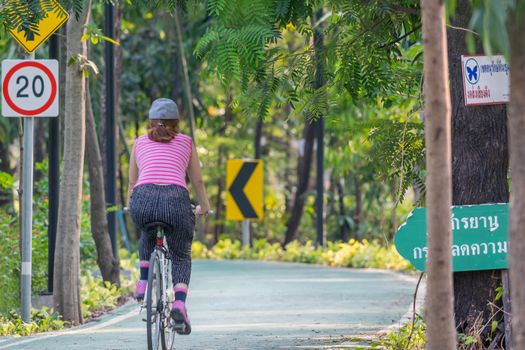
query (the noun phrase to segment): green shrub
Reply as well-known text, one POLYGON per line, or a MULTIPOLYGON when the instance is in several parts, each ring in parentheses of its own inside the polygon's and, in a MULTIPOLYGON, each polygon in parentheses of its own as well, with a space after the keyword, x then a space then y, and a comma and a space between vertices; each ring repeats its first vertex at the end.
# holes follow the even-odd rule
POLYGON ((124 296, 131 295, 134 289, 135 282, 139 279, 140 274, 139 263, 139 256, 138 252, 130 252, 123 248, 119 250, 120 265, 121 271, 121 286, 120 286, 122 295, 124 296))
POLYGON ((133 290, 135 282, 139 276, 138 260, 138 252, 131 253, 124 249, 120 249, 119 252, 121 272, 121 284, 120 288, 107 282, 104 282, 101 277, 95 277, 89 272, 84 272, 81 278, 81 292, 83 317, 87 318, 97 313, 114 309, 118 304, 119 300, 123 297, 131 294, 133 290))
POLYGON ((82 313, 84 318, 88 318, 93 315, 94 312, 111 310, 117 306, 119 298, 122 296, 122 290, 108 282, 104 282, 101 277, 95 278, 89 272, 81 276, 81 287, 82 313))
POLYGON ((426 325, 421 317, 417 315, 413 327, 411 323, 407 324, 395 331, 389 333, 381 340, 377 343, 387 350, 424 350, 426 341, 425 340, 426 325))
POLYGON ((408 271, 413 269, 409 262, 402 258, 397 252, 393 246, 384 247, 377 241, 369 241, 365 240, 359 241, 353 239, 346 243, 339 243, 329 242, 326 248, 315 247, 311 240, 302 245, 296 241, 289 243, 284 250, 278 243, 270 244, 265 239, 255 240, 252 247, 242 247, 241 242, 237 240, 223 239, 209 250, 201 242, 194 242, 192 248, 192 256, 196 259, 231 260, 239 259, 248 260, 278 261, 317 264, 339 267, 366 268, 375 268, 390 269, 400 271, 408 271))
POLYGON ((46 307, 39 310, 31 309, 31 323, 23 323, 20 315, 14 311, 10 311, 4 316, 0 316, 0 336, 24 336, 36 333, 58 330, 64 328, 65 322, 61 320, 61 316, 46 307))
POLYGON ((16 218, 0 211, 0 289, 2 292, 2 298, 0 298, 0 314, 8 312, 13 306, 19 304, 20 282, 19 278, 20 274, 20 266, 19 233, 17 229, 17 222, 16 218))

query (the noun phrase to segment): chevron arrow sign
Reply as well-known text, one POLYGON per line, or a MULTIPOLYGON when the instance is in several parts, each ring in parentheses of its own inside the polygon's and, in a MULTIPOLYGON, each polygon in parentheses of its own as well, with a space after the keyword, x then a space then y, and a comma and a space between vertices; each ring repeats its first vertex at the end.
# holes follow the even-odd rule
POLYGON ((250 161, 236 160, 229 160, 227 163, 227 179, 226 179, 228 191, 226 201, 226 207, 227 211, 226 216, 228 220, 234 220, 239 221, 249 219, 262 219, 263 213, 263 163, 259 160, 250 161))

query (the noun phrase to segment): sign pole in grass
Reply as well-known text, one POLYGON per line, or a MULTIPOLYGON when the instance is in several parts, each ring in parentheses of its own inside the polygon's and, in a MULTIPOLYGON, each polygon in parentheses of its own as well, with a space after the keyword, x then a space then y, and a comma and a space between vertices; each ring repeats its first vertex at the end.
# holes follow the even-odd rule
POLYGON ((56 117, 58 113, 58 60, 34 60, 34 54, 29 54, 26 60, 2 60, 2 116, 7 117, 23 117, 23 147, 22 180, 21 227, 22 231, 21 244, 21 308, 22 320, 26 323, 30 322, 31 296, 31 275, 32 225, 33 181, 33 155, 34 117, 56 117))
MULTIPOLYGON (((22 220, 22 242, 21 247, 22 251, 21 272, 21 314, 23 322, 30 323, 31 297, 31 283, 32 275, 31 271, 32 249, 32 216, 33 194, 33 161, 34 117, 28 117, 24 119, 23 143, 24 151, 23 151, 22 208, 21 214, 22 220)), ((34 53, 28 56, 27 59, 34 60, 34 53)))
POLYGON ((21 312, 22 322, 30 323, 31 299, 32 262, 32 216, 33 194, 34 117, 58 117, 58 60, 35 60, 34 52, 63 24, 68 20, 68 14, 56 0, 51 0, 54 9, 47 12, 40 22, 31 27, 32 35, 27 35, 26 31, 16 28, 9 30, 10 35, 21 45, 28 54, 25 60, 2 60, 2 116, 7 117, 23 117, 23 145, 21 223, 21 312))
POLYGON ((250 244, 250 221, 248 220, 243 220, 242 223, 242 246, 249 246, 250 244))

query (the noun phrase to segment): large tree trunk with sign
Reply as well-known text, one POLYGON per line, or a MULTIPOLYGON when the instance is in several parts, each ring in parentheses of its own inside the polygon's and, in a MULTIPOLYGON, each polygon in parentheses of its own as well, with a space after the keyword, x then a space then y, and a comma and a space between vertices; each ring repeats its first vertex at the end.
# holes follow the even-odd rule
POLYGON ((89 90, 87 86, 86 105, 86 154, 89 172, 90 196, 91 229, 97 252, 97 263, 100 269, 103 280, 116 285, 120 285, 120 269, 118 260, 113 255, 111 242, 108 225, 106 209, 105 189, 104 185, 103 176, 102 160, 96 132, 96 128, 95 121, 91 105, 91 100, 89 90))
POLYGON ((428 276, 425 317, 427 325, 427 350, 456 350, 456 337, 453 314, 452 258, 451 207, 451 177, 450 100, 448 88, 445 21, 445 12, 443 2, 438 0, 422 0, 422 15, 424 46, 424 75, 425 135, 427 162, 427 196, 426 200, 427 214, 428 245, 429 249, 427 267, 428 276))
POLYGON ((524 286, 525 266, 525 241, 522 230, 525 226, 525 137, 525 87, 525 1, 518 1, 513 13, 509 13, 509 22, 508 31, 510 42, 511 86, 511 101, 509 117, 510 150, 511 148, 510 162, 512 185, 510 221, 510 276, 511 280, 513 349, 525 349, 525 290, 524 286))
MULTIPOLYGON (((78 60, 68 67, 66 75, 66 109, 64 125, 64 150, 62 179, 59 197, 59 208, 54 271, 54 307, 62 315, 64 320, 76 325, 83 322, 81 306, 80 285, 80 229, 83 169, 85 147, 86 87, 86 80, 78 60)), ((88 24, 91 5, 89 1, 85 6, 78 22, 72 13, 67 24, 67 56, 71 57, 78 54, 87 55, 87 43, 80 40, 84 30, 84 25, 88 24)))
MULTIPOLYGON (((464 102, 463 75, 460 55, 467 54, 465 30, 451 28, 448 31, 449 70, 453 110, 452 121, 452 149, 453 205, 459 205, 489 203, 502 203, 508 201, 508 185, 507 180, 508 158, 506 115, 505 106, 487 106, 465 107, 464 102)), ((486 341, 490 332, 492 309, 489 304, 495 300, 496 288, 500 285, 501 275, 500 271, 476 271, 454 273, 455 311, 456 324, 458 331, 468 334, 486 326, 482 336, 486 341)), ((471 17, 470 1, 462 0, 457 2, 457 8, 451 24, 455 27, 467 28, 471 17)))

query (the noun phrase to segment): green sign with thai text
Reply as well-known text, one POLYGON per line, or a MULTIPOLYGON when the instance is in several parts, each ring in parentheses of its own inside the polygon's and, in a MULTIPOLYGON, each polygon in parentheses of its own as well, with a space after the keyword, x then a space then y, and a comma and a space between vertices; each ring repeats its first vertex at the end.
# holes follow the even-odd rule
MULTIPOLYGON (((452 216, 451 221, 453 233, 453 244, 452 248, 453 264, 453 271, 468 271, 498 269, 504 269, 508 268, 507 254, 508 250, 508 216, 509 208, 507 203, 503 204, 489 204, 452 207, 452 216)), ((417 270, 425 271, 428 252, 427 244, 426 213, 426 208, 417 208, 412 211, 405 222, 399 229, 395 236, 394 241, 397 250, 401 256, 410 261, 417 270)))

